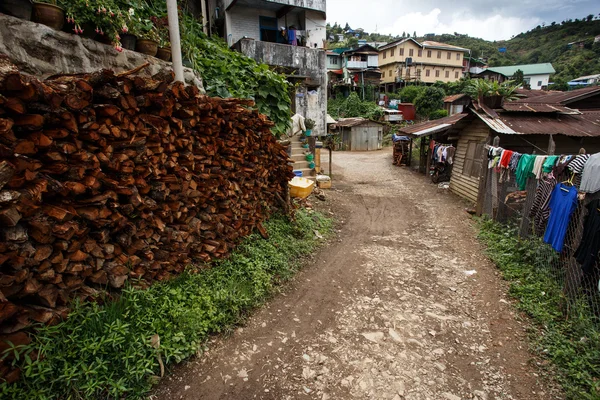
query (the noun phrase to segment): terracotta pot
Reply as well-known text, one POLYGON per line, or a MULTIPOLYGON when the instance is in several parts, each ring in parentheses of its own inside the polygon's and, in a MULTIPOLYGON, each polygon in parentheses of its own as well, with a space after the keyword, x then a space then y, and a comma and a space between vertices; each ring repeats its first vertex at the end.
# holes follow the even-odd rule
POLYGON ((156 57, 162 60, 169 61, 171 60, 171 48, 169 47, 159 47, 157 52, 156 57))
POLYGON ((65 14, 63 9, 55 5, 44 3, 39 3, 35 2, 33 6, 33 21, 46 25, 56 30, 62 30, 65 20, 65 14))
POLYGON ((27 20, 31 20, 33 7, 33 0, 2 0, 0 3, 0 12, 22 19, 27 20))
POLYGON ((158 44, 156 41, 145 39, 137 39, 136 44, 135 50, 140 53, 152 56, 156 56, 158 49, 158 44))
POLYGON ((135 50, 136 46, 137 37, 135 35, 126 33, 121 35, 121 43, 123 48, 130 50, 135 50))

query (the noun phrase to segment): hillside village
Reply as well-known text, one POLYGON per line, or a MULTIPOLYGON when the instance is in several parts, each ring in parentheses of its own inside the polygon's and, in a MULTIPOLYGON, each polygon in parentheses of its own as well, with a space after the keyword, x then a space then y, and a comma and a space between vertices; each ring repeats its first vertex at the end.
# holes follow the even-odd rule
MULTIPOLYGON (((512 37, 489 41, 455 31, 375 33, 334 19, 340 5, 324 0, 104 0, 46 1, 13 0, 0 3, 0 399, 284 399, 497 400, 600 399, 600 13, 588 4, 564 6, 564 21, 542 23, 512 37)), ((510 19, 511 7, 493 9, 510 19)))

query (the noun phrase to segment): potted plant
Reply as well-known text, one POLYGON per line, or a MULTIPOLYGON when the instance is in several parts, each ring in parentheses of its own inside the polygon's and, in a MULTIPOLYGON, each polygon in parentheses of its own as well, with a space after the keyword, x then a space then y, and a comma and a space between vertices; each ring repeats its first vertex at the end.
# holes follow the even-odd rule
POLYGON ((312 133, 312 129, 313 129, 315 125, 315 121, 311 119, 306 119, 305 121, 305 125, 306 129, 305 134, 306 136, 310 136, 312 133))
POLYGON ((159 40, 159 45, 156 57, 162 60, 170 61, 171 57, 170 39, 168 27, 168 19, 166 15, 162 17, 152 17, 151 19, 155 25, 157 29, 159 40))
POLYGON ((136 46, 137 38, 136 32, 140 31, 139 30, 139 19, 135 17, 135 12, 133 8, 130 8, 126 11, 119 11, 119 25, 118 30, 120 31, 119 36, 120 41, 122 48, 134 51, 136 46))
POLYGON ((2 0, 0 3, 0 12, 22 19, 27 20, 31 20, 32 16, 33 4, 33 0, 2 0))
POLYGON ((159 36, 158 35, 157 29, 153 22, 149 19, 144 19, 146 20, 139 19, 139 31, 135 50, 141 53, 152 56, 156 56, 158 49, 159 36))
POLYGON ((33 21, 39 23, 43 24, 52 28, 56 30, 60 30, 63 28, 65 20, 65 14, 64 9, 58 6, 56 0, 49 0, 46 2, 34 2, 33 7, 33 21))

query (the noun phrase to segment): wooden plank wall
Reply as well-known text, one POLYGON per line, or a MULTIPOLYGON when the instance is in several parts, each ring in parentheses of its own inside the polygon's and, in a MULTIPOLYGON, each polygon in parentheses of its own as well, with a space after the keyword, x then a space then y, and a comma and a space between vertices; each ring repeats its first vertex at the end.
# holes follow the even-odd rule
POLYGON ((450 190, 456 194, 473 202, 477 201, 479 185, 479 178, 468 176, 462 174, 468 143, 470 141, 476 141, 479 143, 484 143, 488 140, 489 129, 486 124, 479 120, 475 120, 460 132, 455 155, 450 184, 450 190))

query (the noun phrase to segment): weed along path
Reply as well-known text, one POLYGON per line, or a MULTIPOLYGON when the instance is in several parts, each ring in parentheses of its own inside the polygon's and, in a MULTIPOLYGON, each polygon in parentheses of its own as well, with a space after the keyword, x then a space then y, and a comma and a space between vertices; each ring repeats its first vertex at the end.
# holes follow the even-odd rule
POLYGON ((230 335, 213 339, 202 356, 176 368, 150 396, 154 399, 408 399, 452 400, 469 399, 559 399, 563 397, 544 376, 528 350, 525 326, 506 294, 507 288, 477 242, 475 224, 464 210, 465 204, 454 196, 431 184, 422 176, 391 165, 391 150, 368 153, 335 153, 334 158, 334 188, 326 192, 327 202, 340 222, 339 235, 315 255, 309 264, 283 291, 250 317, 245 324, 230 335))

